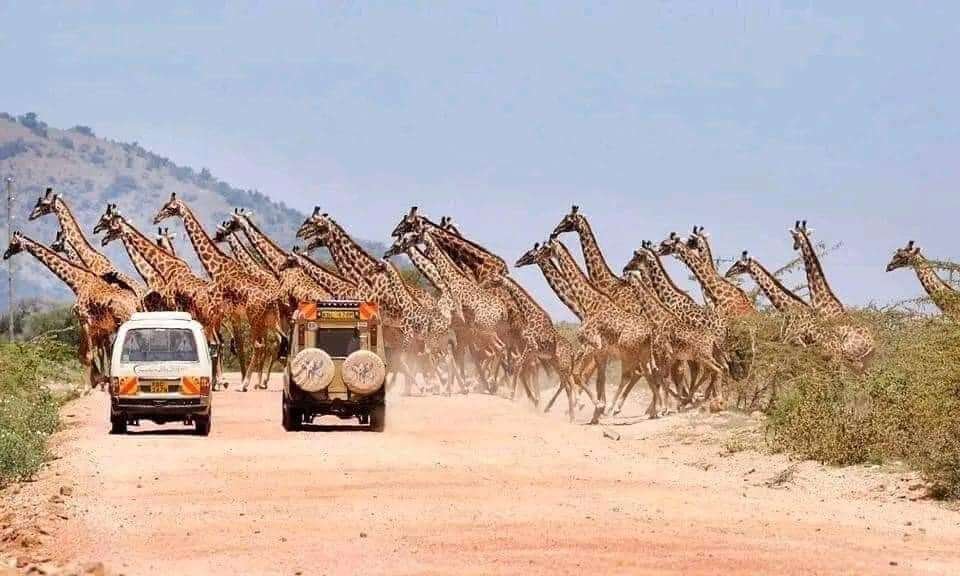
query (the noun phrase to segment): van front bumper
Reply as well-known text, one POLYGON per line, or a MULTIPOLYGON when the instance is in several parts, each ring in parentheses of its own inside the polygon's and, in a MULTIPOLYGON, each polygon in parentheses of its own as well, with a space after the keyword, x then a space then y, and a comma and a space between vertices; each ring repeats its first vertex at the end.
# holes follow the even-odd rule
POLYGON ((159 414, 166 415, 204 415, 209 413, 210 407, 210 396, 157 396, 153 397, 137 396, 112 396, 111 401, 111 412, 115 414, 120 413, 131 416, 138 416, 159 414))

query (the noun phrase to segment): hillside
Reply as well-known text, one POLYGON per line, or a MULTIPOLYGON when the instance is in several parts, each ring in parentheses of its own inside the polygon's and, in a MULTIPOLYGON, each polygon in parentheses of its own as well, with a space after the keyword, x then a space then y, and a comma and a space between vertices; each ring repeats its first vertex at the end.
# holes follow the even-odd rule
MULTIPOLYGON (((88 127, 78 126, 65 130, 50 127, 30 113, 16 117, 0 112, 0 177, 13 176, 15 197, 14 228, 49 243, 55 236, 57 225, 53 215, 29 223, 27 216, 46 186, 62 194, 85 230, 91 231, 107 203, 116 203, 127 217, 149 234, 156 231, 150 220, 172 191, 187 202, 211 230, 237 206, 252 210, 262 228, 285 247, 293 246, 296 230, 306 215, 271 199, 258 191, 239 189, 216 178, 207 169, 195 170, 148 151, 136 143, 123 143, 100 138, 88 127)), ((16 259, 17 281, 15 292, 18 297, 61 299, 69 296, 67 289, 32 258, 19 255, 16 259)), ((104 251, 119 267, 132 273, 133 269, 118 243, 110 246, 104 251)), ((170 222, 169 226, 178 231, 178 250, 192 257, 192 251, 178 222, 170 222)), ((375 253, 383 253, 383 244, 362 242, 375 253)), ((7 284, 5 280, 0 284, 0 298, 7 298, 7 284)))

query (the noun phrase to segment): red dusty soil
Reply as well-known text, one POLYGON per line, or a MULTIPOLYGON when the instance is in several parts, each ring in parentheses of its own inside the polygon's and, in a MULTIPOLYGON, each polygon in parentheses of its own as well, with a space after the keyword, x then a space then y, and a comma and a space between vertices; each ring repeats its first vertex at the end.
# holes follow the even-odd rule
POLYGON ((44 526, 30 554, 55 562, 99 561, 123 574, 525 574, 863 574, 960 573, 960 514, 937 503, 919 499, 913 475, 866 468, 831 469, 812 463, 792 464, 782 457, 729 447, 724 437, 734 415, 683 414, 651 422, 638 417, 595 427, 566 423, 559 415, 544 417, 520 403, 489 396, 398 398, 391 401, 385 434, 338 428, 286 433, 280 426, 280 393, 275 388, 268 392, 222 392, 216 394, 213 432, 207 439, 188 435, 183 428, 147 425, 126 436, 108 436, 107 396, 96 392, 65 407, 66 430, 57 436, 54 449, 62 456, 9 501, 15 506, 42 506, 36 516, 44 526), (50 500, 66 484, 68 495, 50 500))

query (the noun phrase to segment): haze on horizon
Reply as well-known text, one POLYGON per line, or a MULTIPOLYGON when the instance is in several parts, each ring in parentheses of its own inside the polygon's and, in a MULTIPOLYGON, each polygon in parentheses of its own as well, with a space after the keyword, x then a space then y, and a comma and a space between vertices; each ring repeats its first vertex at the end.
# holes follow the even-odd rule
MULTIPOLYGON (((740 2, 701 6, 695 3, 458 3, 456 7, 416 4, 373 6, 345 2, 263 5, 234 3, 9 3, 0 7, 0 42, 5 74, 0 110, 15 114, 33 111, 52 126, 87 125, 106 138, 136 142, 181 164, 206 168, 235 187, 254 188, 306 212, 318 203, 358 237, 384 241, 401 214, 416 203, 431 215, 452 214, 464 232, 511 262, 549 232, 575 202, 588 216, 615 271, 641 242, 706 225, 719 255, 732 256, 745 249, 772 268, 794 257, 786 227, 806 218, 828 245, 843 240, 844 248, 824 262, 834 289, 846 303, 885 302, 922 293, 913 274, 883 272, 893 250, 914 238, 932 258, 959 259, 953 219, 960 209, 957 154, 960 143, 960 84, 949 67, 960 50, 960 4, 941 3, 921 9, 904 3, 740 2)), ((517 275, 559 319, 569 317, 536 270, 521 270, 517 275)))

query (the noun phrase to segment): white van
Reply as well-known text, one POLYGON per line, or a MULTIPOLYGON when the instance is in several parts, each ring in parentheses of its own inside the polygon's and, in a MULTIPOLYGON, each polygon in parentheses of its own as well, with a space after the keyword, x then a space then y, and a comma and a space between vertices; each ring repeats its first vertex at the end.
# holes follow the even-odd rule
POLYGON ((214 360, 201 324, 193 320, 189 313, 181 312, 137 312, 119 328, 113 349, 110 372, 111 432, 115 434, 125 434, 128 424, 138 425, 142 418, 156 423, 181 422, 194 425, 197 434, 207 436, 211 426, 211 393, 214 383, 214 360))

